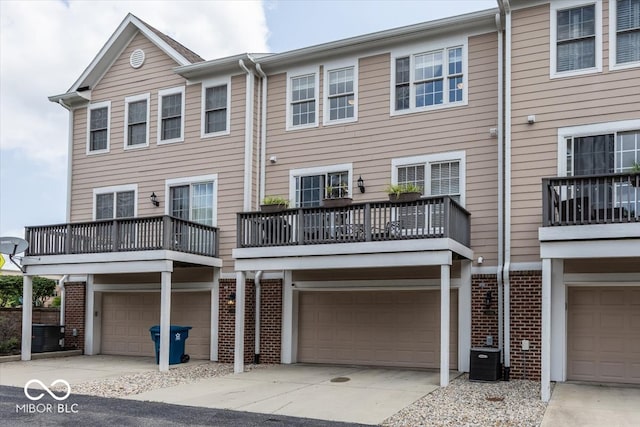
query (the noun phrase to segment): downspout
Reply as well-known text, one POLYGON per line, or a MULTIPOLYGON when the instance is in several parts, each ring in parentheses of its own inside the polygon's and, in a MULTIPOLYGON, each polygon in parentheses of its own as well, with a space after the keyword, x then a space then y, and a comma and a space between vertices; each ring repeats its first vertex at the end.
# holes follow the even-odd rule
POLYGON ((254 76, 253 71, 246 67, 244 62, 241 58, 238 62, 240 67, 246 72, 245 127, 245 143, 244 174, 244 189, 243 210, 246 212, 251 210, 252 190, 252 168, 253 146, 253 116, 254 76))
POLYGON ((260 361, 260 316, 261 286, 261 282, 263 271, 261 270, 256 272, 254 277, 255 291, 255 346, 254 363, 259 365, 260 361))
POLYGON ((65 286, 64 288, 65 283, 68 279, 69 275, 65 275, 58 281, 58 285, 60 289, 60 316, 59 325, 64 327, 65 323, 65 286))
POLYGON ((262 92, 261 97, 261 122, 260 129, 261 133, 260 138, 260 173, 259 202, 265 198, 266 188, 266 146, 267 134, 266 130, 267 108, 267 98, 268 80, 267 76, 262 69, 260 63, 255 63, 256 69, 261 78, 261 88, 262 92))
POLYGON ((497 135, 498 139, 498 265, 496 274, 498 291, 498 347, 501 351, 501 363, 504 363, 503 340, 503 287, 502 275, 504 264, 504 215, 503 211, 504 203, 504 153, 503 149, 504 139, 504 46, 503 21, 500 12, 495 17, 498 34, 498 131, 497 135))

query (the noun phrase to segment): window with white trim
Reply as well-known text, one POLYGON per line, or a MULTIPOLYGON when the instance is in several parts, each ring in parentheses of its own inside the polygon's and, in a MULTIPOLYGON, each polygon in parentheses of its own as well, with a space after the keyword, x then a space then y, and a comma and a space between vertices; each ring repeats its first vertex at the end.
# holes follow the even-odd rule
POLYGON ((203 82, 202 97, 202 130, 201 128, 202 137, 224 135, 229 133, 230 119, 230 93, 229 95, 230 82, 228 78, 223 80, 216 80, 203 82))
POLYGON ((439 106, 451 106, 464 103, 466 99, 466 92, 465 88, 466 80, 465 73, 464 46, 454 46, 416 54, 396 57, 394 61, 395 90, 394 97, 394 108, 396 112, 418 110, 439 106))
POLYGON ((111 101, 99 102, 101 103, 90 104, 87 111, 89 124, 88 129, 87 154, 93 154, 100 153, 109 151, 110 129, 110 113, 111 101))
POLYGON ((101 220, 119 218, 127 218, 135 216, 136 209, 136 190, 135 186, 125 186, 119 189, 117 187, 97 189, 94 190, 95 205, 94 214, 96 220, 101 220))
POLYGON ((295 207, 311 207, 320 206, 324 198, 337 198, 348 197, 351 192, 352 170, 351 164, 341 164, 337 165, 290 170, 290 198, 293 202, 295 207))
POLYGON ((159 144, 183 141, 185 104, 184 100, 185 92, 185 87, 167 89, 158 91, 158 142, 159 144))
POLYGON ((172 216, 182 219, 210 226, 215 226, 217 222, 216 204, 217 194, 217 178, 214 174, 206 176, 174 179, 166 181, 168 198, 167 213, 172 216))
POLYGON ((125 148, 133 148, 137 147, 148 146, 149 142, 149 114, 150 94, 144 94, 125 98, 125 133, 124 137, 125 143, 125 148))
POLYGON ((615 52, 616 64, 624 64, 640 62, 640 0, 610 0, 610 7, 615 7, 615 23, 611 23, 614 27, 616 32, 611 44, 615 44, 615 52))
POLYGON ((613 132, 596 135, 566 137, 566 146, 567 176, 577 176, 606 174, 630 171, 634 163, 640 163, 640 130, 630 130, 632 131, 613 132))
POLYGON ((287 129, 314 127, 318 125, 318 89, 319 85, 318 76, 318 67, 312 67, 287 73, 287 129))
POLYGON ((332 68, 332 63, 326 66, 325 81, 325 100, 324 123, 327 124, 342 122, 347 122, 356 120, 357 114, 357 66, 339 66, 332 68))

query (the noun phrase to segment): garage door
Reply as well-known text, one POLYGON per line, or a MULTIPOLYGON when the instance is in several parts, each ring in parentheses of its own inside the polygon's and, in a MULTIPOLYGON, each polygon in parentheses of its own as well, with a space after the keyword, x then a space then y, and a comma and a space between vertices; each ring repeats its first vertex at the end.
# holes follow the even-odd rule
POLYGON ((568 321, 568 379, 576 380, 640 384, 640 287, 603 287, 591 288, 569 287, 568 321))
MULTIPOLYGON (((155 352, 149 331, 150 326, 159 324, 160 314, 160 294, 155 292, 144 293, 104 293, 102 303, 102 331, 101 352, 105 354, 139 356, 153 356, 155 352)), ((192 326, 186 345, 186 351, 193 359, 209 359, 210 325, 210 293, 195 292, 172 292, 171 324, 192 326)))
MULTIPOLYGON (((439 368, 440 350, 440 291, 313 292, 306 291, 299 294, 298 357, 299 362, 435 368, 439 368)), ((457 292, 451 293, 450 365, 454 370, 457 366, 457 292)))

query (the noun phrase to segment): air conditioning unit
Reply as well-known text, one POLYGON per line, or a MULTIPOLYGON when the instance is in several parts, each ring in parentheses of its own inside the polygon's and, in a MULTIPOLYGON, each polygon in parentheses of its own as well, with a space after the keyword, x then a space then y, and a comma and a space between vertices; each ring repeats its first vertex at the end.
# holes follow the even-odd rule
POLYGON ((501 379, 501 366, 500 359, 501 351, 497 348, 471 348, 469 380, 473 381, 496 381, 501 379))

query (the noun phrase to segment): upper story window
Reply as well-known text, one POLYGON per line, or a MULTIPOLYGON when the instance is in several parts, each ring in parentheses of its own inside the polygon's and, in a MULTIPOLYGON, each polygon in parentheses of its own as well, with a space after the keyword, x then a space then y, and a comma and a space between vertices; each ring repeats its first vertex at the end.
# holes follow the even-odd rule
POLYGON ((124 185, 126 186, 108 187, 94 189, 94 197, 95 201, 94 210, 94 214, 95 220, 99 220, 134 217, 136 214, 136 199, 137 185, 124 185))
POLYGON ((310 127, 317 126, 318 122, 318 71, 316 66, 311 73, 309 69, 303 70, 299 73, 287 73, 287 129, 310 127))
POLYGON ((313 207, 320 206, 324 198, 334 198, 347 197, 351 192, 351 164, 342 164, 325 167, 321 167, 293 170, 290 171, 290 197, 295 203, 295 207, 313 207))
POLYGON ((610 44, 610 68, 613 69, 640 65, 640 0, 611 0, 609 3, 610 10, 609 11, 610 20, 609 24, 610 32, 609 36, 610 44))
POLYGON ((125 149, 148 146, 149 142, 149 106, 150 94, 144 94, 125 98, 125 149))
POLYGON ((180 87, 170 89, 160 90, 158 94, 158 144, 164 143, 179 142, 183 141, 185 104, 184 101, 185 91, 184 87, 180 87))
POLYGON ((566 171, 568 176, 596 175, 630 171, 634 163, 640 163, 640 130, 606 133, 598 135, 566 137, 566 156, 567 166, 566 171))
POLYGON ((230 83, 228 78, 224 80, 212 80, 203 82, 202 105, 202 124, 201 133, 202 137, 224 135, 229 133, 230 119, 230 96, 229 91, 230 83))
POLYGON ((87 154, 93 154, 107 152, 109 151, 110 129, 110 112, 111 102, 107 101, 89 105, 88 110, 88 119, 89 125, 87 130, 88 134, 87 149, 87 154))
POLYGON ((342 62, 342 64, 325 64, 325 87, 324 120, 324 124, 341 123, 355 121, 357 118, 357 66, 342 62))
POLYGON ((568 0, 551 2, 551 77, 557 77, 601 71, 602 53, 601 41, 602 25, 602 7, 601 0, 592 1, 568 0))
POLYGON ((467 104, 467 90, 466 86, 467 76, 466 45, 462 45, 433 49, 416 54, 394 55, 392 63, 393 87, 392 114, 467 104))
POLYGON ((178 218, 211 226, 215 226, 217 222, 216 202, 217 196, 217 175, 201 176, 166 180, 167 192, 169 194, 168 209, 168 214, 178 218))

